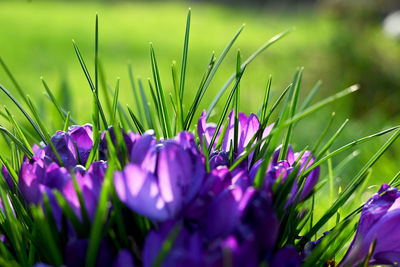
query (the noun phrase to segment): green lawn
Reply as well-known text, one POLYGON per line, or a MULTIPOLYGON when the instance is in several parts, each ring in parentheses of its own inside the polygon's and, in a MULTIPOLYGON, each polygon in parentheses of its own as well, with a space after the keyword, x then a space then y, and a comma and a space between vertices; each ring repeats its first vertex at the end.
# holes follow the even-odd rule
MULTIPOLYGON (((86 106, 90 91, 75 55, 71 40, 75 40, 80 48, 90 70, 93 70, 94 17, 98 11, 100 19, 100 57, 105 69, 108 83, 113 86, 117 77, 121 77, 121 101, 133 105, 127 69, 128 62, 132 63, 135 77, 141 77, 145 82, 150 75, 149 42, 153 42, 158 60, 164 87, 169 90, 171 86, 170 64, 174 59, 180 64, 186 18, 187 4, 119 4, 111 5, 91 3, 81 4, 56 3, 52 4, 33 1, 29 3, 1 3, 0 16, 1 55, 25 89, 36 97, 44 90, 38 77, 43 76, 52 89, 60 93, 60 85, 65 80, 74 93, 73 114, 83 121, 87 119, 89 114, 80 112, 86 106)), ((328 62, 327 54, 322 51, 328 44, 335 26, 334 21, 328 18, 309 11, 299 14, 278 14, 272 11, 240 10, 220 6, 206 5, 192 5, 192 22, 186 87, 187 99, 191 99, 199 83, 213 50, 218 55, 244 22, 246 27, 211 86, 206 98, 211 99, 234 70, 236 50, 240 48, 245 59, 259 46, 277 33, 295 26, 296 30, 287 37, 269 49, 248 68, 243 79, 242 107, 245 112, 257 111, 268 75, 273 74, 273 89, 280 92, 290 83, 296 67, 305 66, 304 90, 309 90, 318 79, 331 79, 325 65, 315 66, 315 59, 328 62), (313 22, 311 31, 309 22, 313 22)), ((2 71, 0 77, 1 82, 13 89, 2 71)), ((332 93, 346 84, 336 83, 337 88, 324 88, 332 93)))
MULTIPOLYGON (((97 11, 100 19, 100 58, 105 70, 107 82, 113 88, 116 80, 120 76, 120 102, 135 107, 127 70, 128 63, 132 64, 135 77, 142 77, 147 89, 147 78, 151 76, 149 42, 153 42, 164 87, 168 92, 172 86, 170 67, 172 60, 176 60, 179 67, 181 61, 186 17, 188 6, 182 3, 150 4, 137 3, 131 4, 123 3, 110 5, 97 3, 29 2, 22 1, 18 3, 0 2, 0 55, 6 62, 21 85, 36 101, 41 102, 41 113, 50 123, 55 110, 42 94, 44 89, 39 78, 43 76, 51 88, 80 123, 90 122, 91 108, 90 89, 76 57, 71 40, 76 40, 90 70, 93 74, 94 42, 94 20, 97 11)), ((212 83, 201 106, 205 108, 235 69, 236 52, 239 47, 244 59, 272 36, 294 26, 294 31, 266 51, 247 68, 241 84, 241 110, 247 113, 258 111, 268 76, 273 75, 273 99, 290 83, 297 66, 305 66, 302 98, 320 78, 324 83, 318 98, 333 94, 353 83, 364 82, 355 74, 347 70, 346 60, 352 61, 339 51, 349 51, 343 44, 358 43, 359 39, 352 39, 344 24, 332 16, 311 10, 286 12, 266 9, 258 10, 242 8, 238 9, 208 4, 204 5, 192 4, 192 21, 185 97, 187 101, 193 97, 213 50, 218 56, 243 23, 246 27, 212 83)), ((312 143, 324 128, 331 111, 336 110, 338 117, 330 134, 342 123, 344 118, 352 116, 352 105, 362 102, 361 91, 358 95, 339 102, 296 126, 297 151, 303 149, 299 144, 312 143)), ((376 132, 388 125, 394 125, 394 119, 388 122, 385 113, 380 117, 374 113, 349 124, 344 136, 335 143, 336 147, 355 138, 376 132)), ((388 76, 397 69, 389 67, 391 49, 399 49, 395 42, 385 39, 376 24, 370 28, 363 40, 369 40, 378 53, 381 66, 384 59, 388 60, 385 71, 388 76)), ((388 181, 399 168, 393 159, 394 152, 383 158, 369 184, 388 181)), ((364 145, 362 155, 342 177, 345 181, 375 152, 384 139, 380 138, 373 144, 364 145)), ((15 89, 4 71, 0 69, 0 82, 16 94, 15 89)), ((1 95, 1 104, 12 106, 5 96, 1 95)), ((55 125, 54 130, 61 125, 55 125)), ((368 54, 370 50, 363 51, 368 54)))

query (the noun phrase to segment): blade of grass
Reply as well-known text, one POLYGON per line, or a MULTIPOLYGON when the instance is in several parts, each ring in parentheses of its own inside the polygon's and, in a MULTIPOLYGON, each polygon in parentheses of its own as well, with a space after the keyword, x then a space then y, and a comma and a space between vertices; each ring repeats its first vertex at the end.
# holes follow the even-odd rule
MULTIPOLYGON (((9 120, 12 124, 16 130, 16 133, 17 131, 19 137, 21 138, 22 142, 21 142, 27 150, 29 150, 33 155, 33 152, 28 141, 18 124, 15 120, 13 116, 8 109, 4 106, 4 108, 8 116, 9 120)), ((24 149, 23 151, 25 151, 24 149)))
POLYGON ((63 163, 59 154, 53 143, 49 134, 42 120, 29 96, 27 96, 28 104, 40 128, 46 139, 46 143, 50 145, 57 159, 60 166, 64 166, 64 163, 63 163))
POLYGON ((322 132, 320 136, 314 146, 312 150, 312 154, 316 154, 316 152, 320 145, 323 139, 326 135, 331 126, 336 115, 336 113, 334 112, 332 112, 330 119, 327 125, 322 132))
POLYGON ((396 131, 388 140, 376 153, 363 167, 343 191, 342 193, 334 203, 314 226, 306 235, 307 238, 310 238, 325 224, 348 199, 363 181, 368 171, 376 162, 382 155, 393 143, 400 135, 400 129, 397 129, 396 131))
MULTIPOLYGON (((273 37, 268 41, 261 46, 248 58, 246 60, 241 66, 241 69, 243 69, 249 64, 260 54, 270 46, 288 34, 291 30, 292 29, 289 29, 285 31, 278 34, 273 37)), ((208 119, 212 111, 223 94, 231 83, 235 78, 236 77, 236 73, 234 73, 228 80, 224 85, 212 102, 209 107, 207 111, 206 118, 208 119)), ((242 26, 237 35, 240 33, 243 28, 243 26, 242 26)))
POLYGON ((307 96, 305 100, 300 108, 300 111, 304 111, 310 104, 316 94, 320 88, 322 84, 322 81, 319 80, 315 85, 308 95, 307 96))
POLYGON ((189 130, 192 121, 195 113, 198 107, 205 92, 204 90, 205 88, 205 83, 210 75, 214 65, 215 61, 215 58, 213 53, 208 64, 206 72, 204 73, 201 81, 197 91, 195 97, 186 117, 184 124, 184 130, 189 130))
POLYGON ((0 127, 0 131, 2 132, 8 137, 24 152, 26 156, 30 159, 33 157, 33 153, 30 147, 29 146, 27 147, 10 132, 4 127, 1 124, 0 127))
MULTIPOLYGON (((291 119, 294 115, 295 115, 297 106, 300 88, 301 81, 302 79, 302 74, 304 69, 303 67, 298 70, 293 82, 293 88, 290 93, 291 93, 291 101, 289 106, 288 107, 289 115, 291 119)), ((286 159, 288 149, 292 134, 293 130, 294 124, 290 124, 288 127, 282 146, 281 150, 280 157, 281 160, 286 159)))
MULTIPOLYGON (((25 110, 20 104, 9 92, 5 87, 0 84, 0 88, 14 103, 21 111, 28 120, 40 137, 45 144, 47 144, 46 138, 45 138, 43 134, 40 130, 38 126, 32 119, 25 110)), ((26 95, 25 98, 27 98, 26 95)))
POLYGON ((1 65, 12 82, 17 90, 21 98, 24 100, 25 104, 27 104, 27 102, 26 95, 21 87, 8 67, 5 63, 1 56, 0 59, 0 65, 1 65))
POLYGON ((65 122, 66 117, 60 105, 57 101, 55 97, 49 88, 46 82, 42 76, 41 78, 40 78, 47 93, 50 98, 51 102, 53 103, 61 117, 64 122, 65 122))
POLYGON ((112 108, 112 112, 110 120, 111 121, 111 125, 114 125, 115 120, 116 116, 118 100, 119 90, 119 84, 120 80, 118 77, 117 79, 114 94, 112 108))
POLYGON ((140 103, 140 101, 138 96, 137 89, 135 84, 135 80, 133 74, 132 66, 130 63, 128 66, 128 70, 131 87, 136 105, 136 109, 138 113, 138 118, 139 116, 140 121, 143 121, 143 117, 141 108, 140 107, 145 104, 143 102, 141 106, 140 103))
POLYGON ((170 118, 168 114, 168 111, 166 103, 165 98, 164 92, 162 87, 155 54, 153 47, 153 46, 150 42, 150 49, 151 61, 153 76, 154 81, 157 95, 158 101, 160 104, 160 109, 162 120, 161 122, 165 124, 165 127, 167 135, 164 137, 172 137, 172 132, 170 122, 170 118))
POLYGON ((240 74, 237 79, 235 84, 232 89, 225 104, 224 108, 221 115, 216 127, 215 131, 210 142, 208 149, 208 153, 210 153, 212 149, 217 136, 219 132, 221 126, 223 122, 224 121, 229 107, 235 92, 240 81, 245 69, 242 69, 240 74))
MULTIPOLYGON (((238 152, 239 126, 239 112, 240 94, 240 81, 235 92, 235 96, 234 107, 235 113, 234 132, 234 137, 233 152, 237 153, 238 152)), ((237 53, 236 70, 236 80, 239 77, 241 68, 240 69, 241 63, 241 56, 240 51, 239 49, 237 53)))
POLYGON ((145 94, 143 85, 141 79, 138 79, 138 83, 140 91, 142 104, 144 108, 146 120, 147 120, 148 127, 151 129, 154 129, 154 127, 150 116, 149 105, 145 94))
MULTIPOLYGON (((181 71, 179 87, 179 94, 180 104, 182 105, 184 92, 184 88, 186 75, 186 68, 188 55, 189 37, 190 30, 191 14, 191 9, 189 8, 187 16, 187 20, 185 34, 184 45, 182 59, 181 71)), ((183 110, 182 106, 180 106, 180 109, 183 110)))
POLYGON ((284 125, 287 126, 298 121, 311 114, 320 109, 333 102, 350 94, 357 91, 360 87, 357 85, 353 85, 348 88, 347 88, 342 91, 338 92, 338 93, 324 99, 310 107, 305 109, 304 111, 298 113, 293 117, 287 121, 286 121, 284 125))
POLYGON ((304 174, 304 175, 308 175, 314 168, 320 165, 327 160, 340 153, 345 151, 350 148, 363 143, 371 140, 377 137, 393 131, 397 129, 399 129, 400 126, 396 126, 391 128, 390 128, 374 134, 358 139, 347 144, 339 148, 317 161, 312 164, 307 170, 304 174))
MULTIPOLYGON (((97 255, 102 237, 101 234, 107 215, 109 209, 109 205, 107 205, 112 188, 112 183, 113 173, 115 168, 115 164, 118 160, 116 154, 112 153, 109 160, 109 165, 106 171, 102 187, 100 194, 97 208, 93 223, 90 231, 88 251, 85 263, 85 267, 92 267, 96 265, 97 259, 97 255)), ((110 135, 107 130, 106 135, 109 147, 111 147, 112 143, 110 135)))
POLYGON ((347 118, 344 122, 330 139, 316 156, 316 160, 319 160, 329 149, 332 145, 333 143, 344 129, 347 124, 349 120, 347 118))
POLYGON ((145 131, 143 127, 137 118, 129 107, 127 106, 129 113, 138 131, 141 136, 144 132, 145 131))
POLYGON ((77 45, 74 40, 72 40, 75 52, 78 58, 78 60, 80 64, 88 82, 92 92, 95 95, 96 99, 96 103, 102 119, 104 127, 104 129, 107 129, 108 128, 108 124, 106 119, 100 102, 98 96, 96 87, 94 86, 88 70, 85 63, 83 58, 77 45))

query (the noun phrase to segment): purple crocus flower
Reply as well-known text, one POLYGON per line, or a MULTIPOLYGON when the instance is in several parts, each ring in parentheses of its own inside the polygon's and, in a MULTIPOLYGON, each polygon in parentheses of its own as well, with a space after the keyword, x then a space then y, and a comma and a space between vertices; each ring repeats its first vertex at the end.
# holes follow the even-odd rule
MULTIPOLYGON (((253 137, 257 132, 259 130, 260 124, 259 120, 256 115, 252 113, 249 117, 243 113, 239 113, 238 122, 239 120, 238 131, 238 154, 242 153, 253 137)), ((211 123, 207 123, 206 118, 206 111, 204 111, 200 117, 198 122, 197 127, 198 134, 200 138, 200 144, 202 144, 202 139, 203 133, 208 146, 210 144, 212 137, 216 129, 216 125, 211 123)), ((234 142, 234 135, 235 113, 233 109, 228 116, 228 127, 222 142, 221 150, 226 152, 230 150, 230 144, 234 142)), ((263 130, 262 138, 268 136, 272 129, 273 123, 267 127, 263 130)), ((222 130, 221 128, 214 143, 213 148, 214 149, 219 140, 222 130)), ((250 160, 253 155, 251 153, 249 156, 250 160)), ((258 141, 255 139, 254 143, 258 141)))
POLYGON ((1 171, 1 173, 6 182, 8 186, 13 193, 14 190, 14 184, 13 180, 6 167, 3 164, 1 171))
POLYGON ((184 267, 188 266, 195 267, 204 266, 204 258, 202 252, 202 242, 200 234, 196 232, 191 233, 186 227, 175 224, 171 222, 163 223, 157 231, 152 230, 148 233, 143 250, 143 266, 146 267, 154 266, 155 262, 161 251, 162 246, 167 238, 172 238, 174 237, 171 249, 167 253, 163 259, 160 266, 165 267, 169 266, 184 267))
POLYGON ((399 240, 400 228, 400 191, 396 188, 383 184, 377 193, 372 196, 365 205, 362 211, 355 236, 345 256, 338 266, 355 266, 363 262, 368 253, 371 244, 376 240, 376 245, 371 257, 370 264, 394 265, 396 262, 400 262, 400 244, 399 240))
MULTIPOLYGON (((226 194, 228 193, 223 191, 232 191, 238 192, 238 189, 232 190, 234 186, 235 187, 239 187, 243 193, 250 185, 250 179, 246 171, 242 169, 236 169, 231 173, 228 168, 224 167, 219 167, 215 169, 212 169, 210 173, 206 174, 204 181, 201 187, 197 196, 186 211, 185 216, 191 219, 199 220, 208 216, 206 215, 210 210, 211 206, 216 198, 221 198, 220 194, 226 194)), ((232 196, 234 199, 235 197, 233 194, 232 196)))
POLYGON ((237 228, 237 231, 242 238, 242 239, 255 242, 258 251, 261 255, 265 254, 273 248, 278 237, 279 226, 279 222, 272 205, 272 200, 268 194, 264 191, 260 191, 253 188, 249 187, 242 198, 239 208, 241 211, 241 221, 237 228))
POLYGON ((279 267, 299 267, 301 266, 302 258, 297 251, 293 246, 288 246, 279 250, 275 255, 272 261, 270 266, 279 267))
MULTIPOLYGON (((57 133, 50 138, 55 147, 63 163, 66 168, 70 168, 75 166, 79 164, 81 165, 85 165, 93 145, 93 138, 92 127, 89 123, 82 126, 78 126, 74 125, 69 127, 67 132, 58 131, 57 133)), ((50 145, 47 145, 44 150, 45 157, 44 158, 47 165, 53 162, 59 163, 55 153, 50 145)))
MULTIPOLYGON (((120 129, 122 134, 122 137, 124 141, 128 155, 132 154, 131 153, 132 148, 135 142, 140 136, 139 134, 136 134, 132 132, 128 133, 127 133, 122 129, 120 129)), ((102 135, 101 136, 101 141, 99 147, 100 155, 100 159, 105 160, 106 160, 106 151, 108 150, 108 146, 106 136, 106 131, 103 131, 102 135)), ((113 144, 117 144, 117 140, 115 130, 111 125, 108 130, 110 134, 111 140, 113 144)), ((122 151, 118 151, 119 153, 122 151)))
POLYGON ((118 195, 121 201, 134 211, 151 219, 157 221, 163 221, 175 218, 181 215, 184 209, 192 201, 199 191, 205 175, 205 169, 202 158, 195 145, 193 135, 184 132, 179 134, 175 139, 156 142, 155 138, 149 134, 145 134, 138 139, 133 146, 131 154, 131 160, 129 164, 125 166, 123 171, 115 173, 114 184, 118 195))
MULTIPOLYGON (((131 254, 127 249, 123 249, 116 253, 115 253, 110 245, 103 239, 100 244, 97 261, 96 263, 96 267, 106 267, 110 266, 115 267, 133 267, 135 266, 133 258, 131 254)), ((85 266, 85 261, 89 243, 88 239, 76 239, 72 238, 66 246, 64 255, 65 259, 65 267, 74 267, 85 266)))
POLYGON ((73 126, 69 127, 68 132, 57 132, 51 139, 63 163, 64 167, 60 165, 50 145, 42 148, 36 145, 33 148, 34 156, 29 160, 26 156, 19 171, 19 177, 18 186, 24 199, 30 204, 38 204, 42 202, 44 192, 48 195, 59 230, 61 226, 61 211, 51 191, 55 189, 61 192, 76 214, 80 218, 81 216, 80 205, 76 191, 73 185, 71 173, 75 176, 82 194, 90 218, 93 219, 96 209, 98 199, 105 171, 107 167, 107 163, 103 161, 93 162, 87 170, 80 163, 85 164, 87 160, 93 145, 92 136, 92 130, 91 125, 87 124, 83 126, 73 126))
MULTIPOLYGON (((307 170, 314 162, 314 158, 309 151, 306 151, 301 155, 301 153, 294 153, 290 145, 287 152, 286 159, 279 161, 279 157, 281 150, 281 145, 275 151, 271 162, 267 169, 264 180, 264 187, 266 190, 271 192, 273 186, 280 178, 280 183, 284 183, 289 175, 293 170, 295 166, 296 161, 298 161, 300 165, 298 176, 305 170, 307 170), (300 154, 301 158, 299 160, 300 154)), ((300 202, 305 199, 312 191, 318 180, 320 171, 319 166, 318 166, 309 173, 305 179, 305 183, 299 199, 300 202)), ((250 171, 250 177, 254 179, 263 160, 260 160, 255 164, 250 171)), ((298 188, 297 187, 297 178, 293 185, 292 189, 290 193, 290 202, 294 201, 297 195, 298 188)))

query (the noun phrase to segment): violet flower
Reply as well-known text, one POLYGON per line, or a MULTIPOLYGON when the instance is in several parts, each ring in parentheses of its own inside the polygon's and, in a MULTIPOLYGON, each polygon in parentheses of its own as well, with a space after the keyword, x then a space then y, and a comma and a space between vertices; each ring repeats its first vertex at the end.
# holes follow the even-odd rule
MULTIPOLYGON (((85 165, 93 145, 93 138, 92 127, 89 123, 82 126, 78 126, 74 125, 69 127, 67 132, 58 131, 57 133, 50 138, 55 147, 63 163, 66 168, 70 168, 79 165, 85 165)), ((57 158, 53 150, 50 145, 46 145, 44 153, 45 155, 44 159, 47 165, 53 162, 59 163, 57 158)))
POLYGON ((155 221, 163 221, 181 216, 184 209, 194 198, 198 192, 203 181, 205 173, 205 169, 202 157, 195 145, 193 135, 183 132, 178 135, 175 139, 156 142, 155 138, 149 134, 145 134, 138 139, 133 146, 131 153, 131 159, 130 163, 126 165, 123 171, 114 173, 114 184, 118 195, 121 201, 134 211, 155 221))
POLYGON ((165 267, 171 266, 182 267, 190 266, 193 267, 199 267, 204 266, 204 259, 201 236, 198 232, 191 232, 185 227, 169 222, 163 223, 157 231, 152 230, 147 235, 143 250, 143 267, 149 267, 154 266, 164 243, 167 238, 173 238, 172 246, 162 260, 161 264, 158 266, 165 267))
POLYGON ((34 156, 30 160, 25 157, 19 172, 19 177, 18 186, 22 195, 28 204, 38 204, 42 202, 44 192, 49 196, 49 200, 59 228, 61 227, 61 211, 51 191, 55 189, 61 192, 76 214, 79 218, 81 217, 80 206, 76 191, 73 185, 71 171, 76 178, 79 187, 82 193, 86 208, 91 219, 93 219, 97 207, 97 203, 107 163, 103 161, 93 162, 87 170, 81 165, 86 163, 93 145, 91 125, 87 124, 83 126, 73 126, 69 127, 68 132, 57 132, 51 139, 65 167, 60 166, 56 156, 49 145, 44 148, 34 145, 33 148, 34 156))
POLYGON ((371 244, 376 240, 376 245, 371 257, 370 264, 379 265, 393 265, 400 262, 400 244, 399 240, 400 228, 400 191, 396 188, 383 184, 377 193, 370 198, 362 210, 358 226, 355 236, 345 256, 338 266, 356 266, 363 262, 369 251, 371 244))
MULTIPOLYGON (((271 192, 273 186, 280 178, 280 183, 283 184, 286 180, 289 175, 293 170, 295 166, 297 160, 300 164, 300 168, 297 176, 298 176, 304 171, 308 169, 314 162, 314 158, 309 151, 305 151, 299 160, 300 153, 294 153, 290 145, 287 152, 286 159, 279 161, 279 157, 281 150, 281 146, 276 149, 273 155, 272 161, 268 167, 265 175, 263 188, 264 187, 267 191, 271 192)), ((318 181, 320 171, 319 166, 315 168, 306 176, 304 186, 300 196, 299 201, 304 200, 312 191, 314 187, 318 181)), ((298 188, 297 187, 297 177, 290 192, 290 202, 294 201, 297 195, 298 188)), ((255 164, 250 171, 250 177, 254 179, 263 160, 260 160, 255 164)))
MULTIPOLYGON (((121 249, 117 254, 108 243, 104 239, 100 243, 96 267, 110 267, 108 266, 117 267, 133 267, 135 266, 133 257, 129 251, 125 249, 121 249)), ((85 266, 86 256, 89 244, 89 240, 85 239, 71 239, 66 246, 64 255, 66 267, 76 267, 85 266)))
MULTIPOLYGON (((259 130, 260 124, 259 120, 256 115, 252 113, 249 117, 243 113, 239 113, 238 122, 239 120, 238 131, 238 154, 242 153, 253 137, 257 132, 259 130)), ((203 140, 202 139, 203 133, 208 147, 211 142, 214 133, 216 129, 216 125, 212 123, 207 123, 206 118, 206 111, 204 111, 200 117, 198 122, 197 127, 198 134, 200 138, 200 144, 202 145, 203 140)), ((221 150, 225 152, 230 151, 230 144, 234 142, 234 135, 235 113, 233 109, 228 116, 228 124, 226 132, 222 142, 221 150)), ((268 136, 272 129, 273 123, 267 127, 263 130, 262 138, 268 136)), ((213 145, 213 151, 218 142, 222 131, 222 126, 213 145)), ((249 156, 250 160, 252 157, 252 152, 249 156)), ((256 139, 254 145, 257 141, 256 139)))

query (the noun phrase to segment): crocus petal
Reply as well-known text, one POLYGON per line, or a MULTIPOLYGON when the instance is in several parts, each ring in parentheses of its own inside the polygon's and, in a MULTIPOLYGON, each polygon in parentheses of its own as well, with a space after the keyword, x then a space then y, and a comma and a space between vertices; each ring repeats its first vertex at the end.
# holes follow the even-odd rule
MULTIPOLYGON (((172 266, 183 267, 187 266, 196 267, 204 266, 202 254, 202 242, 199 233, 191 233, 183 227, 179 232, 172 245, 171 249, 166 254, 160 266, 164 267, 172 266)), ((161 226, 161 228, 156 232, 151 230, 146 239, 143 251, 143 266, 146 267, 154 266, 154 262, 159 254, 163 244, 173 228, 161 226)))
POLYGON ((218 237, 223 238, 227 236, 231 233, 238 222, 239 218, 239 212, 238 208, 240 199, 239 201, 235 195, 239 191, 240 196, 242 191, 240 187, 233 187, 228 189, 227 189, 217 196, 203 219, 202 225, 204 225, 204 232, 207 237, 211 240, 218 237))
POLYGON ((48 187, 54 189, 62 190, 62 189, 66 183, 70 180, 70 175, 68 171, 64 168, 53 162, 47 167, 45 171, 45 175, 43 180, 42 183, 48 187))
POLYGON ((72 139, 75 143, 78 149, 81 162, 81 164, 85 165, 89 156, 90 153, 93 146, 93 136, 92 127, 90 124, 86 124, 82 126, 76 126, 76 125, 68 127, 68 132, 72 139))
POLYGON ((301 257, 295 248, 291 246, 289 246, 279 250, 276 254, 271 264, 271 266, 282 267, 300 267, 301 265, 302 259, 301 257))
POLYGON ((134 164, 128 164, 122 172, 116 172, 114 175, 114 185, 117 193, 121 201, 134 211, 153 220, 162 221, 168 219, 170 215, 161 196, 157 182, 157 178, 152 174, 145 171, 136 165, 134 164))
POLYGON ((398 189, 387 185, 383 185, 380 189, 365 205, 362 211, 356 234, 345 256, 339 266, 346 266, 350 264, 357 264, 362 262, 368 253, 371 244, 376 240, 376 245, 370 261, 371 264, 392 264, 398 261, 400 253, 400 243, 397 241, 400 234, 400 226, 398 223, 400 219, 400 209, 399 205, 400 193, 398 189))
MULTIPOLYGON (((242 124, 243 129, 241 133, 240 140, 238 147, 238 152, 239 154, 243 152, 245 148, 249 143, 250 141, 257 132, 260 126, 260 123, 256 115, 252 113, 246 122, 242 124)), ((243 116, 239 116, 240 119, 243 116)), ((242 121, 244 119, 241 119, 241 123, 242 121)), ((255 139, 254 144, 256 141, 255 139)))
POLYGON ((18 184, 21 192, 25 200, 29 203, 38 203, 42 198, 40 190, 40 184, 42 183, 44 175, 43 163, 38 159, 32 158, 30 161, 26 160, 23 163, 20 170, 18 184))
MULTIPOLYGON (((203 111, 198 121, 197 128, 198 135, 200 138, 200 143, 202 147, 203 137, 202 139, 204 133, 207 145, 208 146, 211 142, 211 140, 216 128, 216 125, 214 124, 207 124, 206 119, 206 110, 203 110, 203 111)), ((215 141, 214 146, 215 148, 216 143, 215 141)), ((215 139, 218 140, 218 139, 219 138, 215 139)))
POLYGON ((132 149, 132 151, 130 157, 130 162, 136 164, 140 166, 144 169, 152 173, 156 172, 155 171, 156 165, 156 152, 153 148, 156 143, 156 140, 153 135, 149 134, 144 134, 143 136, 136 141, 132 149))
POLYGON ((133 267, 135 266, 133 258, 131 254, 128 250, 124 249, 122 249, 118 254, 117 258, 114 262, 113 267, 133 267))
POLYGON ((11 191, 14 192, 14 184, 13 180, 6 167, 3 164, 1 171, 2 175, 11 191))
POLYGON ((171 215, 176 216, 183 208, 185 194, 190 190, 189 186, 191 181, 192 170, 193 166, 189 154, 178 145, 171 143, 167 143, 163 149, 159 152, 157 173, 159 186, 162 197, 166 204, 171 215))
MULTIPOLYGON (((77 158, 76 148, 72 138, 70 137, 68 133, 62 132, 60 131, 51 137, 51 140, 62 162, 66 168, 72 167, 78 163, 77 158)), ((46 155, 45 159, 47 164, 54 162, 59 163, 58 159, 51 146, 47 145, 45 149, 45 153, 46 155)))

